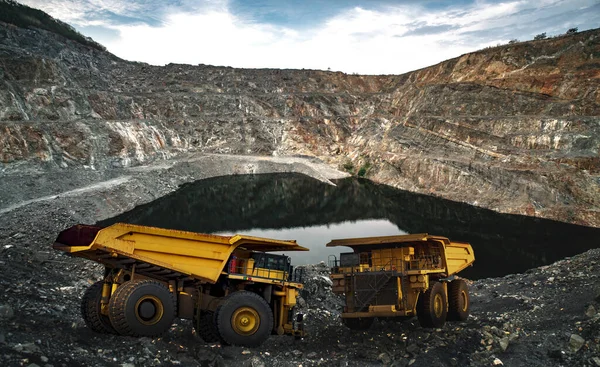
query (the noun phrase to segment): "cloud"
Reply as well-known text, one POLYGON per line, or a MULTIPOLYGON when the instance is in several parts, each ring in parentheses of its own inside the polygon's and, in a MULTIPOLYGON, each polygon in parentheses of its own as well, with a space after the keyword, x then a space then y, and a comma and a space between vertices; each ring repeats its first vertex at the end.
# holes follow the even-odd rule
POLYGON ((455 30, 459 28, 457 25, 446 24, 438 25, 427 25, 426 23, 418 22, 421 24, 401 35, 397 35, 396 37, 409 36, 416 36, 425 35, 438 34, 447 32, 451 30, 455 30))
POLYGON ((315 22, 300 25, 277 17, 277 4, 284 4, 287 18, 315 10, 294 9, 292 5, 304 3, 263 0, 258 10, 250 13, 248 5, 240 6, 240 1, 208 0, 193 3, 161 0, 123 2, 115 0, 25 0, 31 5, 37 2, 43 10, 51 9, 50 14, 73 24, 82 31, 91 29, 97 34, 110 30, 102 41, 108 50, 125 59, 155 64, 178 63, 223 65, 250 68, 286 68, 327 69, 368 74, 397 74, 417 69, 488 46, 506 42, 511 39, 532 39, 533 35, 543 32, 565 32, 567 27, 578 26, 580 30, 596 26, 592 10, 598 8, 599 0, 562 0, 464 1, 458 6, 436 6, 437 2, 403 1, 376 1, 354 0, 350 2, 319 2, 333 5, 323 11, 324 15, 315 22), (351 8, 346 4, 363 4, 351 8))
POLYGON ((46 11, 56 18, 75 26, 87 25, 96 18, 100 21, 105 18, 107 14, 113 14, 124 15, 130 13, 135 13, 139 11, 139 7, 134 3, 129 4, 115 0, 87 0, 83 1, 77 0, 19 0, 23 4, 46 11))
POLYGON ((190 12, 214 9, 224 10, 227 6, 227 0, 199 0, 192 2, 182 2, 178 0, 130 0, 126 1, 120 0, 18 0, 23 4, 46 11, 51 15, 74 26, 138 24, 148 24, 154 26, 159 26, 163 18, 173 12, 190 12))

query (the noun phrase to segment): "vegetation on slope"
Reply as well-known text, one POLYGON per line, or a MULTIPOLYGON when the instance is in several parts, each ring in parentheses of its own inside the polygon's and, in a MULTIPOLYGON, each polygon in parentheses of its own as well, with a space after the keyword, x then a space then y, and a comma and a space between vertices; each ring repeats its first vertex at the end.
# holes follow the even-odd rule
POLYGON ((88 37, 82 35, 69 25, 52 17, 40 10, 36 9, 20 4, 13 0, 0 0, 0 21, 16 25, 20 27, 27 28, 34 27, 46 30, 60 35, 66 38, 87 46, 100 50, 105 51, 105 48, 88 37))

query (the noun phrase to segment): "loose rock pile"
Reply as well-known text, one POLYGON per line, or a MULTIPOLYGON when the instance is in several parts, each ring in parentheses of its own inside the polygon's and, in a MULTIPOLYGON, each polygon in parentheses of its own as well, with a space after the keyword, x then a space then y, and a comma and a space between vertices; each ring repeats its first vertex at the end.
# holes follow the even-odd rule
MULTIPOLYGON (((97 334, 86 328, 79 314, 79 300, 85 288, 101 275, 96 267, 80 268, 81 273, 67 278, 55 275, 44 264, 40 269, 41 277, 32 272, 28 279, 9 278, 7 272, 0 281, 3 291, 0 296, 0 364, 6 366, 63 366, 78 365, 101 366, 156 366, 160 365, 211 366, 311 366, 315 365, 374 366, 478 366, 504 365, 551 366, 600 366, 600 271, 600 250, 591 250, 584 254, 521 274, 473 282, 470 286, 472 294, 472 316, 464 323, 447 323, 442 329, 422 329, 416 319, 377 321, 368 331, 353 331, 343 327, 338 316, 344 300, 332 293, 328 267, 324 263, 305 266, 305 287, 298 301, 298 310, 306 314, 305 325, 309 335, 302 340, 273 336, 259 348, 251 349, 203 343, 194 333, 189 321, 179 320, 164 337, 155 339, 126 337, 97 334)), ((58 261, 80 262, 76 258, 58 261)), ((7 251, 2 251, 2 261, 6 259, 7 251)))
MULTIPOLYGON (((469 282, 472 302, 471 317, 463 323, 447 323, 442 329, 422 329, 415 318, 395 321, 386 320, 376 321, 368 331, 352 331, 342 325, 338 314, 344 301, 332 293, 328 267, 323 263, 305 266, 304 288, 298 301, 298 311, 305 313, 305 326, 309 335, 302 340, 286 337, 273 336, 259 348, 251 349, 207 344, 195 335, 190 321, 179 320, 164 337, 152 339, 96 334, 86 327, 79 313, 80 300, 85 289, 101 277, 102 269, 96 264, 49 249, 56 232, 84 218, 93 218, 102 204, 101 198, 113 196, 96 192, 88 197, 68 197, 27 206, 2 214, 0 227, 0 366, 241 366, 493 366, 577 366, 600 367, 600 248, 519 274, 469 282)), ((177 177, 167 172, 160 177, 177 177)))

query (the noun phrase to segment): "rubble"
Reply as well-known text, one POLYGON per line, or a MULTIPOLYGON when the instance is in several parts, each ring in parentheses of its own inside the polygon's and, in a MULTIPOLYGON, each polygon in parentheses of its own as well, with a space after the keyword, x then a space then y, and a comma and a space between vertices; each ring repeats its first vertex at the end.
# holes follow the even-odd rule
POLYGON ((175 366, 227 366, 233 363, 245 366, 349 365, 422 366, 438 365, 445 366, 532 365, 556 366, 563 365, 596 366, 600 350, 600 317, 597 313, 590 317, 589 306, 598 307, 600 250, 591 250, 586 253, 520 274, 474 281, 471 285, 472 316, 464 323, 447 323, 442 329, 422 329, 415 318, 403 320, 377 320, 369 331, 352 331, 342 326, 338 313, 344 302, 331 292, 331 283, 327 280, 329 270, 325 263, 303 266, 305 287, 299 302, 299 311, 306 314, 305 325, 309 335, 302 340, 274 336, 259 348, 245 349, 204 343, 192 333, 191 322, 179 320, 163 338, 132 338, 97 334, 87 329, 78 313, 80 298, 85 288, 101 275, 101 271, 75 259, 61 259, 56 253, 51 260, 73 266, 72 271, 82 277, 55 272, 54 268, 35 265, 39 275, 19 282, 15 272, 4 272, 0 282, 5 290, 0 296, 0 305, 19 311, 19 316, 0 322, 0 364, 8 366, 21 365, 23 360, 42 366, 49 364, 56 366, 74 364, 96 366, 164 365, 175 366), (534 283, 546 278, 553 273, 558 287, 534 287, 534 283), (533 311, 541 303, 545 312, 533 311), (585 269, 585 277, 576 269, 585 269), (555 348, 562 345, 567 352, 555 348))

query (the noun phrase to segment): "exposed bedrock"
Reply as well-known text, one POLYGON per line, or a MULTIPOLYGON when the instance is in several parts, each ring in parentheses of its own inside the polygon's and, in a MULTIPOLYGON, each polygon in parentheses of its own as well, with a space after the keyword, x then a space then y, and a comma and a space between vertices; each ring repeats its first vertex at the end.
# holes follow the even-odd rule
POLYGON ((209 153, 315 156, 335 168, 363 174, 371 180, 419 193, 431 194, 507 213, 517 213, 600 227, 600 29, 551 39, 500 46, 465 55, 413 72, 396 76, 366 76, 307 70, 238 69, 200 65, 169 65, 161 67, 121 60, 111 54, 64 39, 53 33, 0 23, 0 171, 8 172, 73 167, 102 170, 146 164, 158 159, 177 159, 181 152, 194 151, 209 153))

